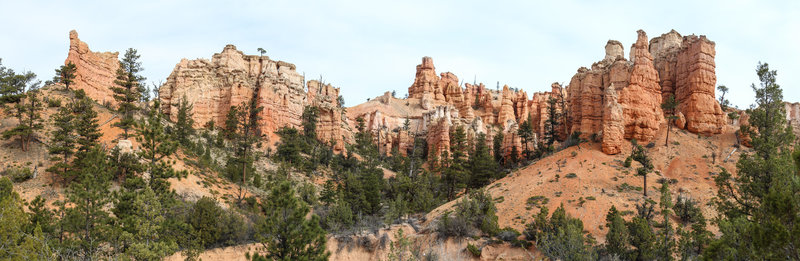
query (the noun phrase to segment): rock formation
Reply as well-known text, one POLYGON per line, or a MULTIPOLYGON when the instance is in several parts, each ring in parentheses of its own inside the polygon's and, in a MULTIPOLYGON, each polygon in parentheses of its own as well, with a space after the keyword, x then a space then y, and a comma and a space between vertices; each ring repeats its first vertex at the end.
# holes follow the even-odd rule
POLYGON ((630 76, 629 85, 619 91, 619 103, 623 106, 624 124, 624 137, 627 139, 636 139, 640 141, 649 141, 653 139, 663 120, 663 112, 661 108, 662 98, 659 84, 658 83, 658 75, 653 65, 652 58, 648 49, 648 42, 646 34, 642 30, 638 30, 638 39, 632 47, 631 55, 631 60, 633 60, 633 66, 630 76))
POLYGON ((602 139, 602 149, 605 154, 616 154, 621 152, 624 135, 624 119, 622 106, 618 102, 618 95, 613 84, 607 88, 606 88, 604 97, 605 103, 603 110, 603 121, 604 123, 602 131, 603 134, 602 139))
POLYGON ((678 110, 685 118, 685 128, 690 132, 708 135, 721 133, 722 128, 725 124, 725 115, 715 98, 715 91, 716 81, 714 60, 715 56, 715 43, 709 40, 704 36, 682 36, 674 30, 650 41, 650 52, 654 58, 656 68, 659 73, 662 95, 665 99, 674 94, 679 103, 678 110))
POLYGON ((310 81, 308 93, 304 88, 303 76, 297 73, 293 64, 270 60, 268 56, 245 55, 233 45, 227 45, 221 53, 214 54, 211 59, 181 60, 159 90, 163 113, 174 120, 176 116, 179 102, 186 98, 193 106, 193 117, 197 126, 201 126, 212 120, 218 127, 222 125, 231 106, 240 106, 253 99, 262 107, 260 126, 261 133, 274 138, 277 129, 286 126, 299 128, 304 107, 309 104, 321 108, 317 131, 320 138, 326 142, 332 140, 336 141, 335 148, 344 149, 344 142, 352 139, 351 132, 344 130, 348 126, 342 116, 337 100, 339 90, 329 85, 321 85, 315 81, 310 81))
POLYGON ((80 40, 76 31, 72 30, 69 34, 70 44, 68 56, 65 61, 65 65, 71 62, 76 65, 76 69, 74 83, 70 86, 75 89, 85 90, 87 96, 102 104, 116 104, 111 88, 114 84, 114 80, 116 77, 116 71, 119 67, 118 52, 93 52, 89 49, 88 44, 80 40))

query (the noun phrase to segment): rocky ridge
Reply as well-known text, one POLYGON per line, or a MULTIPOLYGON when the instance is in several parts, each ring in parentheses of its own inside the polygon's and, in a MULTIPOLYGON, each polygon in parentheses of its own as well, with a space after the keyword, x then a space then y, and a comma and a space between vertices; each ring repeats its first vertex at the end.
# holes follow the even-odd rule
MULTIPOLYGON (((550 91, 533 93, 530 100, 526 92, 506 86, 491 91, 482 83, 459 83, 459 78, 449 71, 437 74, 432 57, 423 57, 408 92, 408 99, 398 99, 387 93, 366 103, 348 108, 346 114, 338 103, 339 89, 313 80, 306 82, 291 63, 271 60, 268 56, 246 55, 230 44, 210 59, 181 60, 159 90, 163 113, 174 120, 179 102, 184 98, 193 104, 193 117, 198 127, 211 122, 221 126, 229 109, 254 99, 263 107, 261 130, 274 143, 274 132, 285 125, 300 128, 300 117, 305 106, 311 105, 320 108, 318 134, 321 140, 333 142, 337 152, 345 149, 344 143, 351 141, 356 118, 363 117, 382 153, 390 153, 394 149, 405 155, 416 137, 428 140, 429 157, 449 150, 449 133, 456 127, 464 128, 468 138, 473 139, 481 133, 487 134, 488 144, 497 133, 504 133, 503 150, 522 152, 523 145, 516 132, 520 124, 530 120, 534 135, 531 147, 543 137, 547 123, 550 100, 555 100, 557 115, 563 115, 557 131, 557 139, 562 141, 571 133, 579 132, 583 138, 602 141, 602 150, 609 154, 618 153, 625 139, 635 139, 645 142, 650 141, 666 121, 660 107, 662 100, 674 94, 679 103, 677 126, 691 132, 709 135, 719 133, 726 122, 722 111, 714 96, 716 80, 714 69, 715 44, 704 36, 683 36, 673 31, 649 40, 644 32, 640 30, 636 41, 631 47, 629 59, 625 59, 623 45, 612 39, 605 45, 605 56, 589 68, 581 67, 566 86, 554 83, 550 91)), ((87 90, 89 96, 101 102, 112 102, 110 87, 113 82, 117 53, 93 53, 72 31, 69 59, 78 65, 76 88, 87 90)))
POLYGON ((65 65, 71 62, 76 65, 76 76, 72 85, 76 89, 84 90, 88 96, 101 104, 116 104, 111 89, 114 83, 116 76, 116 72, 119 67, 118 52, 94 52, 90 50, 88 44, 80 40, 77 31, 73 30, 69 32, 69 38, 70 42, 68 55, 64 63, 65 65))
POLYGON ((211 59, 181 60, 159 90, 159 96, 162 106, 162 111, 174 121, 181 100, 186 98, 193 106, 193 117, 198 127, 213 121, 218 127, 222 125, 231 106, 240 106, 253 99, 264 109, 260 112, 261 120, 261 133, 271 138, 270 143, 276 141, 274 132, 285 126, 301 128, 301 116, 306 105, 316 106, 320 109, 317 133, 322 141, 333 141, 335 150, 344 150, 344 144, 353 138, 338 103, 339 89, 313 80, 304 84, 304 77, 296 71, 295 65, 286 62, 270 60, 268 56, 247 55, 228 44, 221 53, 214 54, 211 59))

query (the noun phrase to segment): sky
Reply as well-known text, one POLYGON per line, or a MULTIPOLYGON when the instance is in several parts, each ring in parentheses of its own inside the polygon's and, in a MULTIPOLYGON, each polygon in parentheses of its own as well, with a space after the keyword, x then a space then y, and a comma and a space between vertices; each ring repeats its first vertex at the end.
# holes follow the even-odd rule
POLYGON ((321 79, 340 88, 348 107, 394 89, 401 98, 414 81, 415 67, 424 55, 433 57, 437 73, 450 71, 466 82, 483 82, 489 87, 508 85, 528 92, 549 91, 552 82, 568 84, 577 69, 603 59, 605 43, 611 39, 622 41, 626 55, 637 36, 636 31, 641 28, 652 38, 675 29, 683 35, 705 35, 716 44, 717 83, 730 87, 729 100, 741 108, 747 108, 755 100, 750 85, 759 82, 754 70, 759 61, 768 62, 771 69, 778 71, 778 82, 784 89, 784 101, 800 101, 800 5, 800 1, 612 1, 263 1, 39 1, 0 0, 0 24, 5 25, 0 37, 0 56, 3 65, 18 71, 33 71, 43 81, 52 78, 55 68, 63 64, 69 49, 69 31, 75 29, 93 51, 123 51, 129 48, 138 49, 148 82, 163 83, 180 59, 210 58, 227 44, 233 44, 246 53, 258 55, 257 48, 264 48, 271 59, 295 63, 298 72, 310 79, 321 79))

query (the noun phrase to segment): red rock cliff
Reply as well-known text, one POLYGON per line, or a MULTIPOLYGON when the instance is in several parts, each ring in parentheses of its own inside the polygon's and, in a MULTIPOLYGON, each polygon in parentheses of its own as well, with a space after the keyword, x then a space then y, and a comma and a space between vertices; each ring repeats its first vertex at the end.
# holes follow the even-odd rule
POLYGON ((76 89, 84 90, 88 96, 101 104, 108 103, 116 105, 111 88, 114 84, 114 80, 116 77, 116 71, 119 67, 118 52, 92 52, 86 43, 80 40, 76 31, 72 30, 69 34, 70 44, 68 56, 65 61, 65 65, 71 62, 76 65, 75 82, 71 85, 76 89))
POLYGON ((170 119, 175 119, 180 100, 186 98, 193 106, 193 117, 197 125, 201 126, 212 120, 219 127, 224 121, 231 106, 239 106, 252 99, 256 99, 259 106, 263 107, 261 114, 261 132, 272 138, 270 143, 276 141, 274 132, 285 126, 300 128, 301 116, 305 106, 312 105, 320 107, 318 131, 321 140, 325 142, 332 140, 336 141, 335 148, 344 149, 344 142, 351 139, 351 132, 342 129, 349 127, 341 117, 341 111, 337 105, 338 90, 329 85, 321 86, 315 82, 309 82, 309 93, 304 88, 303 76, 297 73, 293 64, 270 60, 268 56, 245 55, 233 45, 227 45, 221 53, 214 54, 211 59, 181 60, 159 90, 159 97, 162 103, 162 110, 170 119))

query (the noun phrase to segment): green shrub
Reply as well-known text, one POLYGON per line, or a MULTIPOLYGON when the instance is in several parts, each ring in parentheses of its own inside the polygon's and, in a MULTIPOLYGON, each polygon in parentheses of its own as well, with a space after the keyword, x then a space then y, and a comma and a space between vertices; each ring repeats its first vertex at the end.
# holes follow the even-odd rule
POLYGON ((679 194, 673 207, 673 209, 680 220, 685 223, 696 222, 700 221, 701 215, 702 215, 701 211, 697 205, 697 202, 691 198, 683 194, 679 194))
POLYGON ((492 236, 496 234, 498 230, 498 218, 496 214, 497 210, 490 194, 482 190, 471 191, 468 196, 463 197, 461 201, 456 204, 455 212, 445 212, 442 216, 438 224, 437 229, 441 236, 446 238, 453 236, 463 237, 473 235, 472 231, 479 230, 487 235, 492 236))
POLYGON ((211 247, 220 239, 223 230, 218 226, 219 220, 224 214, 223 210, 217 204, 215 199, 207 197, 203 197, 195 203, 188 218, 188 223, 193 227, 197 234, 198 238, 206 248, 211 247))
POLYGON ((480 257, 481 255, 481 251, 478 247, 474 246, 476 245, 468 244, 466 249, 475 257, 480 257))
POLYGON ((512 228, 508 227, 501 229, 497 234, 497 238, 506 242, 511 242, 515 240, 521 235, 520 232, 512 228))
POLYGON ((25 167, 12 167, 10 168, 5 170, 4 174, 2 175, 7 176, 14 182, 22 182, 30 179, 34 176, 32 172, 29 168, 25 167))
POLYGON ((48 99, 47 103, 48 107, 54 108, 55 107, 61 107, 62 104, 60 99, 48 99))
POLYGON ((632 159, 631 157, 627 157, 625 161, 624 160, 624 164, 623 166, 627 168, 629 168, 630 167, 632 163, 632 159))
POLYGON ((535 196, 533 196, 527 199, 526 203, 527 205, 531 205, 536 207, 540 207, 546 205, 549 201, 549 199, 547 197, 539 195, 535 196))
POLYGON ((526 225, 525 233, 526 239, 535 241, 539 251, 552 260, 596 260, 596 253, 591 246, 591 239, 584 235, 584 231, 583 222, 579 219, 567 215, 562 205, 553 212, 551 217, 548 218, 549 210, 543 207, 538 215, 534 216, 534 221, 526 225))

